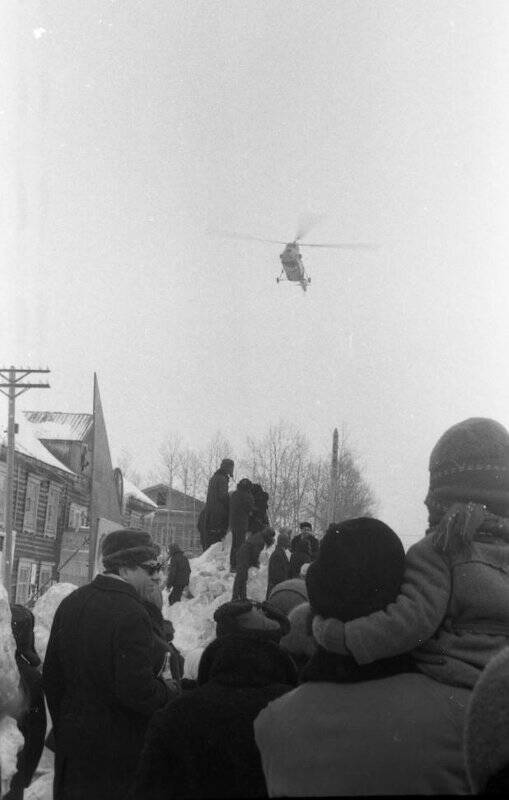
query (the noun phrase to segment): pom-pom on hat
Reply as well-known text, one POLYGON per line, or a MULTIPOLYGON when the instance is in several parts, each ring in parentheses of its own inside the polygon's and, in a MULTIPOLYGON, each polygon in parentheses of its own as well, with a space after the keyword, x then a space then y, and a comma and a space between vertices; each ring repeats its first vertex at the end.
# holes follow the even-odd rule
POLYGON ((123 529, 110 532, 104 539, 102 545, 102 556, 105 569, 117 568, 123 566, 133 568, 151 560, 157 559, 159 552, 159 546, 152 541, 149 533, 132 529, 123 529))
POLYGON ((503 425, 491 419, 473 417, 450 427, 440 438, 431 453, 429 465, 430 477, 429 489, 425 502, 428 508, 431 525, 436 525, 450 506, 456 502, 466 503, 471 502, 486 505, 489 511, 496 514, 506 515, 509 509, 509 433, 503 425))
POLYGON ((326 618, 333 617, 344 622, 366 615, 384 608, 397 597, 403 576, 405 556, 401 541, 390 527, 375 518, 361 517, 330 525, 322 541, 317 558, 309 567, 305 578, 312 612, 326 618))

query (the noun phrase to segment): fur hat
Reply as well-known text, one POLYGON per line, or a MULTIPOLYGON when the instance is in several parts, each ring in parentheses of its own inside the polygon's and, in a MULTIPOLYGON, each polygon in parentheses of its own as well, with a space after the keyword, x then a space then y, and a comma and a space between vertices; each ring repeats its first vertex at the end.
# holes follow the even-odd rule
POLYGON ((214 613, 214 619, 216 623, 216 637, 220 637, 231 634, 253 636, 257 638, 268 639, 277 642, 290 630, 290 625, 286 616, 268 602, 260 603, 248 600, 226 602, 218 607, 214 613))
POLYGON ((473 691, 467 713, 465 728, 465 759, 471 788, 474 794, 486 792, 488 781, 509 765, 509 647, 506 647, 488 663, 473 691))
POLYGON ((466 503, 472 502, 486 505, 488 510, 496 514, 506 515, 509 509, 509 432, 499 423, 490 418, 470 418, 451 427, 441 436, 431 453, 429 465, 430 477, 429 489, 425 502, 428 508, 431 527, 437 525, 449 507, 455 502, 466 503))
POLYGON ((151 560, 157 559, 159 552, 159 547, 152 540, 149 534, 139 530, 127 529, 110 532, 104 539, 102 545, 102 553, 103 563, 106 570, 123 566, 133 568, 151 560))
POLYGON ((282 582, 276 585, 271 591, 268 599, 271 605, 277 608, 286 615, 296 606, 308 601, 308 596, 305 581, 301 578, 294 578, 282 582))
POLYGON ((382 609, 395 600, 399 592, 404 570, 405 554, 401 541, 391 528, 375 518, 361 517, 330 525, 322 541, 317 558, 309 567, 305 578, 312 612, 326 618, 332 617, 344 622, 363 616, 382 609))

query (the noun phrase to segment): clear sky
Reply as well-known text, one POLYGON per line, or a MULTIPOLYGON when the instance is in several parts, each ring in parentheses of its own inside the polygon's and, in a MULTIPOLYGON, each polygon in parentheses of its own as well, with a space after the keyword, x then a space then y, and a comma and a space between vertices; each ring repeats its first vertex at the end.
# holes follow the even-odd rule
POLYGON ((380 514, 409 544, 424 532, 428 456, 439 435, 450 425, 471 415, 492 416, 509 427, 508 329, 509 71, 509 4, 504 0, 364 0, 186 0, 58 0, 5 6, 2 119, 4 201, 2 215, 3 268, 2 365, 50 366, 51 389, 20 397, 19 407, 91 412, 93 371, 97 371, 114 459, 126 446, 142 472, 153 466, 166 433, 178 430, 189 445, 198 448, 220 428, 240 453, 246 435, 261 435, 270 423, 285 418, 307 434, 316 454, 329 452, 332 429, 344 425, 380 503, 380 514), (310 249, 303 254, 313 281, 306 295, 295 285, 277 284, 279 245, 206 237, 207 229, 224 229, 291 241, 301 214, 324 214, 309 241, 371 241, 381 245, 376 253, 310 249))

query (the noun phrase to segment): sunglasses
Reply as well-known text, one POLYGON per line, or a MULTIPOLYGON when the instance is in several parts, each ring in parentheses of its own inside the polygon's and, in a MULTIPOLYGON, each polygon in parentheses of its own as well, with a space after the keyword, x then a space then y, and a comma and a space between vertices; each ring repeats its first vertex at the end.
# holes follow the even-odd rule
POLYGON ((157 572, 161 571, 163 568, 163 564, 159 563, 154 564, 140 564, 139 566, 150 576, 154 575, 157 572))

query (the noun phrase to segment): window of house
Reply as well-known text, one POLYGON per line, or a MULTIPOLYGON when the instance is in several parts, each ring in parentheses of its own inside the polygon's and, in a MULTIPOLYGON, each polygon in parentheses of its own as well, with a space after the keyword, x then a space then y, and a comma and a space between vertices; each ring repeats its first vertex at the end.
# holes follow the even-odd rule
POLYGON ((38 585, 39 593, 40 597, 52 584, 53 570, 53 565, 47 562, 42 562, 40 566, 38 585))
POLYGON ((76 503, 71 503, 69 510, 69 528, 78 531, 80 527, 87 525, 88 515, 87 509, 86 507, 76 503))
POLYGON ((33 572, 33 567, 37 568, 35 562, 25 559, 20 559, 18 563, 16 586, 15 602, 22 605, 26 604, 29 598, 33 572))
POLYGON ((36 532, 37 512, 40 486, 40 482, 37 477, 29 475, 28 477, 25 498, 25 507, 23 523, 23 531, 26 532, 32 533, 36 532))
POLYGON ((60 493, 60 489, 56 484, 50 483, 47 501, 44 535, 50 537, 55 538, 57 531, 57 527, 60 493))

